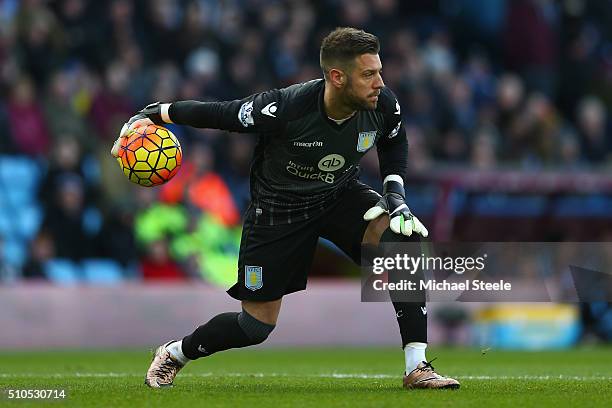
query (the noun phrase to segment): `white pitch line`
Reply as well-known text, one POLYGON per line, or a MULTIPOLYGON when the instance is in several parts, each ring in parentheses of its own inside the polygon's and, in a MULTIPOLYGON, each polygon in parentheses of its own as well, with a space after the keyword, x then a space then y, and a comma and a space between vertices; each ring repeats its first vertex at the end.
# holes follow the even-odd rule
POLYGON ((457 378, 468 380, 574 380, 581 381, 604 380, 612 380, 612 376, 581 376, 559 375, 541 375, 537 376, 533 375, 511 376, 484 376, 457 376, 457 378))
MULTIPOLYGON (((180 377, 252 377, 260 378, 273 377, 289 378, 293 377, 310 378, 356 379, 389 379, 402 377, 401 375, 379 374, 341 373, 309 374, 269 373, 182 373, 180 377)), ((581 376, 559 375, 528 375, 512 376, 504 375, 498 376, 476 375, 453 375, 455 378, 466 380, 519 380, 561 380, 592 381, 601 380, 612 381, 612 376, 581 376)), ((7 373, 0 373, 0 378, 112 378, 143 377, 143 373, 118 373, 114 372, 98 373, 93 372, 89 373, 75 372, 77 373, 17 373, 13 374, 7 373)))

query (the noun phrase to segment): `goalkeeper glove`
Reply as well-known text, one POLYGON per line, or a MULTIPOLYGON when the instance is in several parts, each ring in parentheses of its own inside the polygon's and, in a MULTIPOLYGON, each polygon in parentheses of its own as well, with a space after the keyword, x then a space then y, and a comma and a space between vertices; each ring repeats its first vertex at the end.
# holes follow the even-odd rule
POLYGON ((161 104, 160 102, 156 102, 148 105, 133 116, 124 124, 119 136, 123 136, 134 122, 144 119, 148 119, 155 124, 160 126, 168 123, 164 121, 162 113, 162 107, 165 108, 165 115, 168 120, 168 110, 169 104, 161 104))
POLYGON ((140 126, 152 123, 160 126, 171 122, 168 112, 170 104, 166 103, 162 104, 159 101, 148 105, 133 116, 122 126, 118 139, 115 142, 111 150, 111 154, 115 157, 117 157, 122 138, 128 136, 131 129, 136 126, 140 126), (134 124, 141 121, 146 122, 141 124, 134 124))
POLYGON ((418 218, 412 214, 405 201, 405 194, 402 177, 396 175, 388 175, 383 182, 383 195, 376 205, 368 210, 364 215, 364 220, 370 221, 385 213, 389 214, 391 230, 396 233, 411 236, 413 232, 417 233, 424 237, 428 237, 428 231, 418 218))

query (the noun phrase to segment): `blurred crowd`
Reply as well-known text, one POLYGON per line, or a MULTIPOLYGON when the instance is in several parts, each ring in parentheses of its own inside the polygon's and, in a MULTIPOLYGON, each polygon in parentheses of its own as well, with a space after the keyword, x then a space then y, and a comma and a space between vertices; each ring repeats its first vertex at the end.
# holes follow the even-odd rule
MULTIPOLYGON (((45 277, 42 265, 49 259, 111 258, 127 269, 136 264, 145 277, 185 278, 196 270, 212 281, 233 280, 240 216, 248 201, 248 173, 254 137, 217 131, 172 127, 184 147, 184 165, 176 180, 160 189, 145 189, 129 184, 108 152, 122 124, 136 111, 152 101, 237 99, 259 91, 321 77, 318 58, 320 40, 336 26, 357 26, 378 35, 382 43, 383 80, 398 96, 410 144, 410 168, 416 173, 444 166, 461 166, 484 170, 507 168, 538 170, 605 169, 612 161, 612 132, 610 114, 612 103, 612 9, 611 1, 561 0, 413 0, 284 0, 115 0, 100 2, 89 0, 1 0, 0 9, 0 156, 25 157, 37 164, 38 174, 34 200, 40 212, 40 222, 26 241, 28 248, 21 262, 15 262, 24 276, 45 277)), ((368 155, 363 163, 363 178, 378 188, 376 155, 368 155)))

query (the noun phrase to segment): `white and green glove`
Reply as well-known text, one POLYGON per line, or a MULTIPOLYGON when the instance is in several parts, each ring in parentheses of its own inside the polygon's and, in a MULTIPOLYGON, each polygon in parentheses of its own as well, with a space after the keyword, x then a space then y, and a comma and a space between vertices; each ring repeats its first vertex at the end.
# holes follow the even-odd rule
POLYGON ((370 221, 385 213, 389 214, 390 220, 390 227, 393 232, 409 236, 414 232, 424 237, 428 237, 428 231, 418 218, 412 214, 405 201, 405 194, 402 177, 395 175, 388 175, 383 182, 383 195, 376 205, 368 210, 364 215, 364 220, 370 221))

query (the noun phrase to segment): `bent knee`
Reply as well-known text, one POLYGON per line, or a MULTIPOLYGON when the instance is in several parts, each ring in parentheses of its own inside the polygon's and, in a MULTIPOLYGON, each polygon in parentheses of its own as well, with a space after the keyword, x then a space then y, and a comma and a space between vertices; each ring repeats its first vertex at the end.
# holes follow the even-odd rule
POLYGON ((282 298, 277 300, 271 301, 252 301, 242 300, 242 309, 252 316, 258 320, 271 325, 275 325, 281 308, 282 298))

